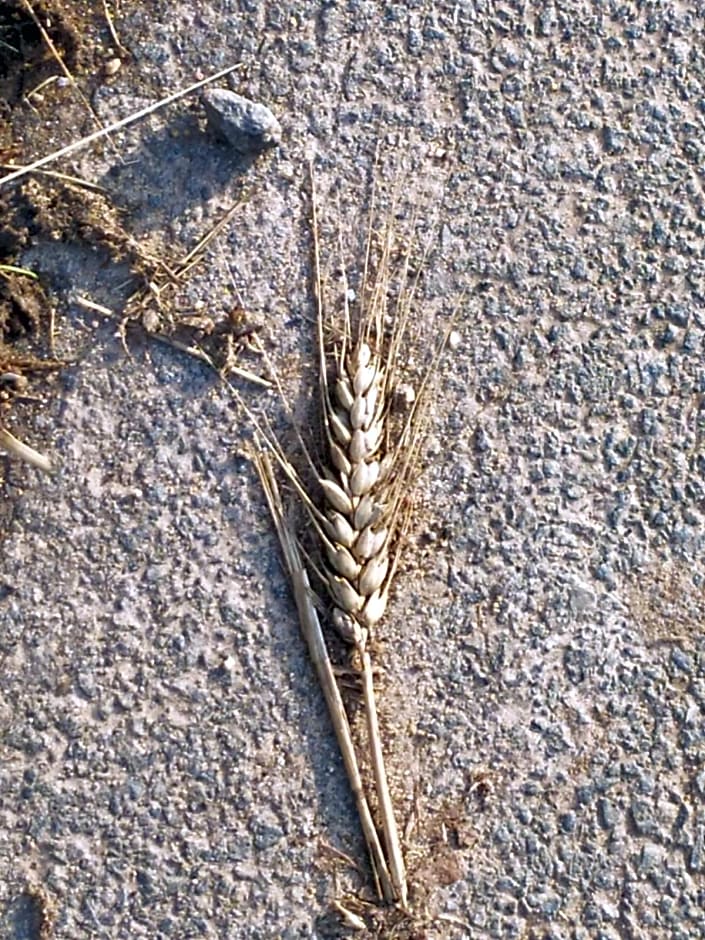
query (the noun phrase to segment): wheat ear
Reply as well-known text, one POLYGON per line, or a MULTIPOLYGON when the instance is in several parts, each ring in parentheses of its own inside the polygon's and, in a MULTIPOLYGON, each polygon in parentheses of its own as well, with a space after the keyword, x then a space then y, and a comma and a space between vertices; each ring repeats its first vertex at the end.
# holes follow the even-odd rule
POLYGON ((362 679, 364 704, 370 752, 389 867, 397 899, 405 906, 407 899, 406 873, 385 769, 378 722, 370 656, 367 647, 370 629, 378 623, 385 611, 394 563, 390 561, 387 489, 390 462, 381 456, 386 408, 383 394, 384 374, 379 357, 365 340, 359 340, 350 354, 341 353, 336 364, 337 377, 333 396, 326 390, 324 415, 331 465, 329 473, 319 479, 327 503, 325 527, 329 538, 323 543, 328 565, 328 587, 334 603, 333 622, 343 639, 352 644, 357 652, 362 679))
POLYGON ((344 277, 342 312, 337 329, 327 308, 321 274, 315 177, 311 168, 315 278, 318 309, 319 380, 329 466, 318 479, 325 499, 323 547, 327 562, 326 583, 334 605, 333 622, 343 639, 354 647, 361 673, 369 749, 388 864, 397 902, 406 907, 408 892, 403 856, 386 773, 378 721, 371 660, 368 647, 371 634, 384 615, 404 533, 409 517, 405 503, 418 456, 424 421, 421 394, 396 436, 392 431, 391 402, 399 376, 400 357, 419 276, 411 277, 411 249, 404 255, 395 307, 390 308, 389 288, 394 237, 394 196, 376 262, 372 261, 373 220, 368 231, 360 313, 353 325, 348 301, 349 291, 344 277))
POLYGON ((446 341, 439 345, 405 420, 393 416, 391 404, 398 385, 412 306, 426 254, 414 272, 410 247, 404 255, 399 270, 392 264, 395 242, 394 220, 397 193, 392 200, 378 251, 373 206, 368 227, 360 306, 353 325, 345 276, 342 302, 327 302, 321 270, 318 210, 314 173, 311 165, 312 218, 319 360, 319 383, 325 439, 324 470, 319 470, 295 421, 276 372, 261 349, 300 444, 304 458, 319 482, 323 498, 319 504, 285 454, 265 419, 262 423, 245 407, 264 447, 255 460, 289 569, 301 621, 333 721, 382 898, 407 908, 408 894, 405 866, 385 768, 368 641, 384 614, 401 546, 410 518, 408 495, 416 472, 426 422, 429 384, 446 341), (304 505, 322 546, 324 565, 313 565, 333 602, 333 623, 344 640, 352 646, 361 679, 367 735, 382 841, 372 819, 363 786, 345 710, 330 665, 298 544, 285 522, 282 504, 268 457, 272 456, 304 505), (397 291, 390 291, 393 267, 397 276, 397 291))

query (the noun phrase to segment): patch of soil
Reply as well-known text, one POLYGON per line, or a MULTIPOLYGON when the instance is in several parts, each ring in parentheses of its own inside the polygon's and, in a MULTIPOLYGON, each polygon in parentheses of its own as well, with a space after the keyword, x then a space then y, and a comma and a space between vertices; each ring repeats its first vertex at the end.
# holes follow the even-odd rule
MULTIPOLYGON (((34 107, 50 94, 54 105, 67 96, 75 97, 72 89, 62 82, 63 72, 57 55, 74 78, 91 69, 97 34, 108 27, 99 17, 99 6, 86 1, 32 0, 31 9, 19 0, 8 0, 0 5, 0 163, 21 162, 25 157, 23 139, 31 141, 32 155, 44 144, 44 124, 34 107)), ((97 236, 98 232, 112 244, 118 239, 113 221, 103 208, 54 186, 30 180, 0 192, 0 265, 17 265, 20 253, 40 233, 56 238, 97 236)), ((37 339, 47 334, 46 324, 49 305, 39 280, 0 269, 0 371, 19 374, 38 368, 55 367, 57 363, 39 356, 37 339)), ((3 406, 8 404, 5 389, 0 391, 3 406)), ((76 98, 75 107, 84 107, 76 98)))
POLYGON ((3 276, 0 282, 0 365, 3 361, 3 345, 8 344, 37 329, 41 321, 43 293, 37 281, 25 276, 11 273, 3 276))
MULTIPOLYGON (((74 73, 80 67, 81 29, 70 9, 63 10, 59 3, 48 0, 33 5, 34 18, 19 0, 9 0, 0 6, 0 100, 4 113, 0 117, 7 118, 12 108, 26 95, 58 72, 58 65, 42 35, 42 28, 70 72, 74 73)), ((0 140, 0 146, 10 147, 10 140, 0 140)), ((5 124, 5 134, 10 129, 5 124)))
POLYGON ((0 95, 12 106, 32 87, 32 83, 41 81, 41 69, 52 62, 50 51, 45 44, 40 26, 44 29, 59 54, 70 71, 76 70, 79 44, 78 34, 53 3, 36 4, 34 10, 36 18, 31 16, 24 5, 20 2, 9 0, 0 9, 0 95))
POLYGON ((16 210, 14 221, 15 230, 33 241, 42 238, 67 242, 85 242, 92 245, 99 245, 108 251, 114 261, 132 261, 139 267, 138 246, 125 230, 119 211, 105 193, 90 190, 57 180, 42 178, 38 180, 31 179, 24 183, 20 196, 15 202, 16 210))
MULTIPOLYGON (((119 266, 135 275, 134 292, 122 313, 126 320, 138 321, 148 333, 171 333, 178 328, 175 345, 190 349, 194 340, 203 341, 217 365, 227 370, 247 339, 247 332, 238 319, 215 325, 206 318, 178 317, 173 310, 176 292, 191 264, 177 270, 149 253, 127 230, 124 214, 104 191, 43 173, 24 177, 0 191, 0 373, 11 374, 0 390, 0 419, 16 395, 17 382, 25 383, 27 373, 59 365, 49 354, 49 318, 52 307, 40 281, 51 295, 60 295, 65 286, 50 259, 60 257, 69 281, 84 257, 114 271, 119 266), (6 265, 22 266, 23 253, 30 247, 39 279, 6 270, 6 265)), ((111 51, 112 39, 103 6, 91 0, 31 0, 31 12, 22 0, 11 0, 0 5, 0 164, 27 162, 93 130, 95 119, 87 106, 93 81, 102 81, 100 63, 111 51), (62 63, 77 83, 63 81, 62 63), (60 115, 59 120, 48 120, 48 115, 60 115)))
MULTIPOLYGON (((110 35, 99 5, 83 0, 64 2, 60 0, 31 0, 32 14, 21 0, 5 0, 0 6, 0 163, 21 162, 30 155, 24 151, 31 147, 32 156, 42 150, 51 124, 42 119, 42 110, 61 108, 70 125, 75 116, 86 118, 86 110, 57 60, 57 55, 73 79, 97 73, 96 62, 110 45, 110 35)), ((89 96, 91 91, 83 87, 84 95, 89 96)))
MULTIPOLYGON (((123 228, 118 212, 105 195, 84 190, 62 182, 43 178, 39 181, 31 179, 0 197, 0 213, 4 220, 0 230, 0 264, 16 264, 18 254, 23 248, 39 239, 67 242, 81 242, 103 248, 115 262, 128 261, 135 271, 143 270, 135 243, 123 228)), ((4 273, 0 278, 0 344, 14 343, 28 334, 37 332, 41 326, 48 304, 39 282, 21 274, 4 273)))

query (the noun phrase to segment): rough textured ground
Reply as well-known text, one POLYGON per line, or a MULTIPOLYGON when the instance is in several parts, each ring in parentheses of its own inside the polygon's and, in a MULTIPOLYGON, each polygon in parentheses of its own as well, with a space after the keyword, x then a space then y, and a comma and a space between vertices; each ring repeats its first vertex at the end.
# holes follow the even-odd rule
MULTIPOLYGON (((83 19, 84 45, 74 67, 101 120, 114 120, 229 63, 244 63, 228 86, 270 106, 285 128, 282 147, 248 168, 207 135, 197 97, 185 100, 115 136, 115 146, 84 152, 60 166, 106 187, 141 250, 177 259, 245 192, 248 200, 174 301, 181 312, 224 315, 240 302, 259 324, 303 409, 312 373, 309 208, 305 156, 315 154, 324 195, 340 184, 342 216, 363 205, 378 138, 392 151, 411 137, 409 201, 428 206, 427 181, 447 178, 419 329, 444 320, 461 298, 460 345, 446 364, 420 496, 420 533, 401 572, 381 652, 389 763, 406 836, 416 918, 407 935, 422 938, 534 938, 538 940, 688 940, 705 936, 704 366, 705 262, 703 7, 691 3, 506 5, 196 2, 118 4, 114 24, 129 55, 112 78, 100 70, 116 54, 98 5, 83 19)), ((134 335, 126 358, 113 324, 76 306, 77 294, 119 310, 129 291, 130 252, 86 224, 66 236, 38 223, 21 260, 38 271, 59 310, 57 344, 76 360, 48 390, 47 406, 15 408, 12 428, 51 454, 59 469, 51 480, 4 460, 0 589, 0 936, 12 939, 347 937, 330 901, 365 891, 364 850, 327 718, 301 643, 275 540, 252 469, 242 455, 244 432, 230 399, 202 365, 134 335), (364 865, 359 875, 332 850, 343 850, 364 865)), ((21 160, 41 155, 93 128, 70 88, 54 85, 33 106, 15 104, 9 128, 21 160)), ((369 935, 404 936, 370 918, 369 935)))

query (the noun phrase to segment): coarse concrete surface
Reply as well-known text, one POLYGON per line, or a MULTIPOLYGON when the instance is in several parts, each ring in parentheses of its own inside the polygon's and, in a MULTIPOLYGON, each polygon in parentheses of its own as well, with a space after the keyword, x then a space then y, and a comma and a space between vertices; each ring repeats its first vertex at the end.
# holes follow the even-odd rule
MULTIPOLYGON (((9 940, 101 938, 338 938, 355 934, 332 901, 354 910, 369 926, 357 936, 558 940, 691 940, 705 936, 705 664, 703 577, 705 329, 705 5, 686 3, 420 3, 159 1, 113 4, 113 24, 126 53, 117 49, 104 23, 82 37, 100 59, 123 58, 119 71, 101 79, 99 63, 83 78, 100 121, 113 121, 233 62, 244 66, 221 84, 270 107, 284 128, 281 147, 246 168, 207 133, 198 96, 189 97, 114 135, 115 148, 86 149, 56 167, 107 187, 137 243, 162 257, 180 257, 245 192, 247 200, 180 289, 178 309, 223 318, 236 302, 257 320, 297 414, 307 414, 315 377, 308 157, 314 157, 324 213, 342 218, 346 244, 363 229, 377 143, 406 165, 405 213, 432 242, 416 322, 423 346, 456 311, 459 339, 442 364, 414 530, 377 650, 387 759, 408 858, 413 917, 399 923, 368 908, 370 877, 354 808, 320 692, 299 635, 296 614, 259 484, 244 452, 248 431, 229 394, 204 365, 130 331, 127 357, 113 322, 76 304, 78 295, 120 311, 128 269, 90 242, 37 236, 22 259, 40 274, 57 309, 57 346, 74 360, 49 387, 46 405, 18 405, 11 428, 50 455, 58 469, 51 478, 3 459, 0 595, 0 936, 9 940)), ((69 122, 49 90, 33 111, 18 105, 13 117, 25 162, 92 130, 69 122)), ((285 427, 277 397, 241 382, 240 391, 285 427)))

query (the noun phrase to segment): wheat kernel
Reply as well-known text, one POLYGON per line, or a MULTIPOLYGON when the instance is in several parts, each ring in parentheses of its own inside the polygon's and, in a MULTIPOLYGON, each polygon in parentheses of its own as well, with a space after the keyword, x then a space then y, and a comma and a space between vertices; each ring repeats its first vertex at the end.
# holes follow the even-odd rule
POLYGON ((326 498, 333 508, 344 514, 349 515, 353 513, 353 507, 351 499, 339 485, 332 481, 323 478, 319 478, 319 482, 324 491, 326 498))
POLYGON ((387 554, 383 553, 371 558, 365 565, 359 577, 359 587, 360 593, 367 597, 371 595, 379 589, 383 583, 387 573, 389 565, 389 559, 387 554))
POLYGON ((348 549, 338 544, 333 546, 326 546, 326 552, 329 560, 334 569, 343 577, 350 580, 354 580, 360 574, 361 566, 354 558, 348 549))

